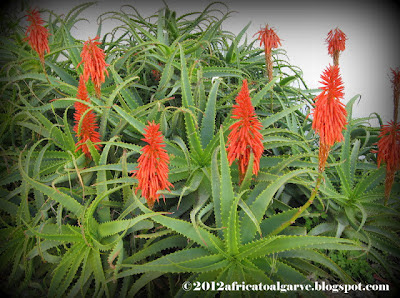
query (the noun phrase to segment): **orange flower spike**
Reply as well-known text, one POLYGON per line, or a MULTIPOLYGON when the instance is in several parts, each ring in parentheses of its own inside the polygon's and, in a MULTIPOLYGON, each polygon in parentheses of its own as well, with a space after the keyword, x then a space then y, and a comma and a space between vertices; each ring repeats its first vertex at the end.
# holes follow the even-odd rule
POLYGON ((377 144, 378 146, 378 150, 373 152, 377 152, 377 156, 378 168, 382 162, 386 164, 387 171, 396 171, 400 169, 400 122, 396 123, 393 121, 391 121, 387 124, 382 126, 379 136, 378 135, 379 140, 377 144))
POLYGON ((326 41, 328 44, 328 53, 332 56, 334 61, 334 65, 338 65, 339 63, 339 54, 340 52, 345 50, 345 43, 347 38, 346 36, 340 29, 336 28, 337 29, 331 30, 329 32, 326 41))
POLYGON ((168 180, 169 168, 168 170, 169 158, 167 152, 164 148, 165 146, 162 134, 159 129, 160 124, 156 124, 154 122, 149 122, 145 129, 144 139, 141 139, 149 144, 141 148, 142 153, 138 160, 138 170, 133 171, 133 177, 138 178, 138 185, 136 192, 140 189, 142 190, 142 196, 145 198, 150 209, 152 209, 156 200, 158 201, 159 196, 158 191, 166 189, 170 192, 170 187, 174 187, 168 180))
POLYGON ((329 66, 324 72, 321 77, 322 81, 320 83, 324 85, 319 88, 323 91, 314 99, 315 103, 315 107, 313 113, 314 114, 312 127, 320 136, 321 142, 330 146, 332 146, 335 142, 339 142, 343 140, 342 131, 347 123, 347 113, 344 104, 340 101, 344 95, 343 91, 344 89, 342 80, 339 73, 339 66, 329 66))
POLYGON ((378 135, 379 140, 377 144, 379 149, 376 151, 372 151, 373 153, 377 153, 377 158, 378 166, 379 168, 382 162, 386 164, 385 192, 386 203, 389 198, 391 190, 393 184, 396 171, 400 169, 400 123, 395 123, 394 121, 390 121, 387 125, 383 125, 380 132, 379 137, 378 135))
POLYGON ((270 53, 272 48, 276 48, 281 45, 281 41, 277 34, 275 32, 273 28, 269 28, 268 25, 263 29, 262 29, 254 35, 259 34, 258 38, 260 41, 260 46, 264 45, 264 48, 266 53, 270 53))
POLYGON ((105 82, 105 77, 104 72, 108 77, 108 72, 105 68, 110 65, 105 63, 105 54, 103 50, 98 47, 101 43, 97 41, 100 38, 97 35, 94 39, 90 39, 84 43, 81 53, 82 61, 76 66, 79 67, 83 62, 84 66, 83 75, 85 82, 87 82, 90 76, 94 84, 95 89, 97 98, 100 98, 101 94, 101 84, 105 82))
MULTIPOLYGON (((75 144, 78 146, 76 150, 82 149, 87 158, 91 158, 90 150, 86 144, 85 144, 88 139, 93 143, 95 148, 99 150, 101 146, 100 144, 95 144, 100 142, 100 135, 98 131, 95 130, 99 128, 96 122, 96 117, 95 113, 91 110, 85 114, 86 111, 90 108, 88 106, 80 102, 75 102, 74 106, 75 110, 74 118, 75 122, 74 130, 77 134, 78 142, 75 144), (84 113, 84 119, 83 117, 80 130, 79 129, 79 124, 83 115, 84 113)), ((85 82, 81 75, 79 83, 77 98, 90 103, 86 87, 85 82)))
POLYGON ((272 79, 273 72, 272 59, 272 54, 271 52, 272 48, 277 48, 280 44, 281 46, 281 40, 272 28, 268 28, 268 24, 264 29, 262 29, 254 35, 258 34, 258 38, 260 41, 260 46, 264 45, 265 57, 267 72, 268 80, 271 81, 272 79))
POLYGON ((245 174, 249 163, 251 152, 254 152, 253 174, 257 175, 259 170, 259 163, 264 149, 262 143, 263 137, 260 131, 262 129, 262 125, 257 117, 253 106, 252 105, 247 84, 247 80, 243 80, 243 82, 241 90, 236 98, 236 105, 233 105, 232 119, 237 119, 239 120, 229 127, 230 132, 227 143, 227 156, 230 164, 237 159, 239 163, 239 171, 241 176, 240 183, 245 174))
POLYGON ((320 135, 319 169, 320 173, 324 170, 326 161, 327 160, 330 148, 335 142, 339 142, 343 140, 343 136, 342 131, 347 123, 347 113, 344 105, 340 100, 344 97, 343 89, 344 89, 342 80, 339 73, 339 66, 329 66, 321 76, 322 80, 320 83, 324 85, 319 88, 323 91, 313 100, 315 101, 313 113, 313 120, 312 127, 316 133, 320 135))
POLYGON ((48 44, 48 29, 43 26, 44 21, 41 18, 39 13, 37 9, 29 10, 28 13, 27 18, 30 23, 28 27, 26 32, 26 36, 24 40, 29 41, 30 46, 38 53, 41 63, 44 64, 44 56, 45 50, 48 54, 50 51, 48 44))

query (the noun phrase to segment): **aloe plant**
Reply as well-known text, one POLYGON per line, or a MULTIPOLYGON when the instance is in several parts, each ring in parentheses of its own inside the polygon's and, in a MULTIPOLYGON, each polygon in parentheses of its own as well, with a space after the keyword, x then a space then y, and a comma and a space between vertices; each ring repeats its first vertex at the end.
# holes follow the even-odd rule
MULTIPOLYGON (((299 208, 308 200, 318 178, 318 147, 308 114, 317 90, 309 89, 302 78, 302 71, 289 63, 289 54, 282 49, 272 51, 274 79, 268 83, 264 76, 265 62, 263 50, 257 47, 248 23, 237 35, 223 29, 223 22, 232 15, 225 5, 217 2, 209 5, 202 11, 179 15, 166 6, 147 19, 134 6, 125 6, 118 12, 107 12, 99 16, 97 33, 106 57, 108 75, 101 87, 101 98, 96 98, 93 83, 87 83, 90 103, 77 99, 77 85, 84 68, 78 66, 83 43, 71 34, 71 29, 80 25, 82 11, 92 8, 93 3, 80 4, 61 17, 46 10, 50 52, 44 56, 44 69, 37 54, 24 40, 25 28, 17 24, 0 39, 1 62, 0 77, 1 98, 7 103, 0 106, 0 191, 1 237, 0 257, 4 291, 14 294, 41 296, 132 296, 136 294, 151 295, 156 289, 172 296, 193 295, 181 289, 182 281, 240 281, 269 284, 277 282, 305 284, 322 279, 337 283, 358 282, 328 257, 336 252, 349 251, 386 270, 383 277, 393 282, 399 274, 390 261, 399 259, 397 190, 394 186, 389 206, 382 205, 384 171, 376 168, 376 157, 371 151, 377 141, 378 129, 367 127, 364 119, 349 119, 344 142, 333 146, 324 179, 313 203, 298 217, 299 208), (232 123, 231 110, 243 79, 248 80, 251 100, 262 126, 263 149, 258 175, 254 177, 250 166, 240 185, 237 163, 228 164, 224 143, 232 123), (169 156, 169 180, 175 187, 159 193, 165 197, 151 210, 146 207, 132 175, 143 146, 143 132, 148 121, 159 122, 169 156), (74 131, 74 106, 76 102, 85 103, 98 117, 101 151, 88 141, 91 158, 76 150, 77 137, 74 131), (108 18, 121 24, 105 33, 103 23, 108 18)), ((350 116, 353 102, 359 98, 355 96, 346 107, 350 116)))
MULTIPOLYGON (((190 240, 188 248, 165 255, 147 263, 138 263, 140 252, 124 260, 120 266, 121 272, 117 274, 118 279, 135 274, 144 274, 133 285, 128 294, 133 295, 137 293, 143 285, 142 280, 148 281, 159 276, 164 273, 191 273, 186 280, 193 281, 211 281, 259 283, 270 284, 279 280, 291 283, 298 283, 307 280, 304 269, 293 268, 288 258, 308 263, 308 268, 315 267, 307 261, 312 260, 324 265, 348 283, 353 280, 325 256, 315 249, 360 249, 354 241, 332 237, 319 237, 297 234, 284 234, 269 236, 270 231, 293 214, 293 210, 263 219, 264 212, 275 193, 284 183, 297 176, 306 173, 310 170, 299 170, 286 174, 266 188, 263 192, 256 197, 252 204, 248 204, 244 195, 248 190, 242 190, 238 193, 233 185, 225 150, 222 129, 219 134, 220 138, 220 147, 213 153, 212 164, 207 174, 211 188, 211 193, 205 183, 198 191, 197 204, 191 212, 191 223, 163 215, 156 215, 142 204, 136 196, 135 200, 144 214, 152 215, 153 220, 172 232, 182 235, 190 240), (209 228, 203 221, 203 217, 209 212, 213 212, 215 220, 215 225, 209 228), (217 157, 220 152, 220 158, 219 167, 217 157), (241 212, 237 213, 240 206, 241 212)), ((150 246, 159 249, 164 248, 160 241, 150 246)), ((250 180, 250 166, 244 184, 250 180)), ((176 295, 183 294, 181 289, 176 295)))
POLYGON ((341 147, 337 149, 338 160, 327 173, 325 181, 320 190, 326 200, 326 208, 329 215, 329 220, 318 224, 310 230, 310 235, 329 235, 354 239, 367 246, 366 253, 371 262, 379 264, 386 272, 382 274, 393 277, 397 274, 397 268, 391 265, 386 257, 388 254, 398 255, 400 239, 394 231, 398 229, 395 224, 398 220, 399 214, 395 203, 391 206, 383 206, 385 169, 378 169, 375 163, 371 163, 366 156, 370 155, 371 148, 370 133, 367 133, 363 142, 358 138, 352 138, 356 133, 360 133, 361 123, 367 119, 351 119, 352 105, 359 96, 355 96, 347 105, 349 123, 344 134, 344 142, 341 147))

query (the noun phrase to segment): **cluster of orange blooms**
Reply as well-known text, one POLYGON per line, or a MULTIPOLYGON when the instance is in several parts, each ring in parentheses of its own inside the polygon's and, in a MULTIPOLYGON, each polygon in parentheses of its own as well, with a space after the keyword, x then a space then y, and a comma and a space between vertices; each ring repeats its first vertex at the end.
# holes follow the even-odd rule
MULTIPOLYGON (((343 84, 339 71, 339 55, 345 48, 346 35, 339 29, 329 31, 327 39, 328 52, 333 58, 333 65, 328 67, 321 76, 322 92, 314 99, 313 120, 312 127, 319 136, 319 172, 324 171, 330 148, 337 142, 342 141, 343 137, 342 132, 347 123, 347 115, 343 102, 343 84)), ((263 153, 263 137, 261 133, 262 125, 258 119, 250 98, 247 80, 243 80, 241 90, 236 98, 236 103, 233 107, 232 118, 238 120, 229 127, 230 133, 228 137, 227 148, 228 158, 230 165, 237 159, 239 167, 240 184, 249 164, 251 154, 254 154, 253 169, 253 174, 258 175, 260 159, 263 153)), ((159 124, 149 122, 145 129, 143 141, 149 143, 141 149, 142 153, 138 160, 138 170, 133 171, 133 175, 138 179, 138 189, 142 189, 142 196, 145 197, 150 208, 159 197, 158 191, 174 187, 168 180, 168 168, 169 158, 165 148, 163 137, 159 129, 159 124)), ((90 103, 85 83, 91 78, 95 88, 96 96, 101 97, 100 87, 105 81, 106 67, 104 51, 97 46, 101 44, 96 37, 85 42, 81 54, 82 61, 77 65, 84 65, 83 73, 80 77, 77 98, 82 101, 90 103)), ((397 123, 397 109, 395 112, 395 119, 382 127, 379 137, 377 155, 379 167, 382 162, 386 163, 387 176, 385 194, 388 199, 393 181, 395 172, 400 169, 400 123, 397 123)), ((76 100, 75 107, 75 131, 78 139, 76 151, 81 149, 89 159, 91 155, 86 142, 90 140, 96 149, 100 149, 100 135, 97 131, 96 114, 85 104, 76 100)), ((37 10, 31 10, 28 15, 28 19, 31 23, 26 32, 26 38, 31 46, 38 54, 44 65, 44 52, 50 53, 48 42, 48 30, 43 26, 43 22, 37 10)), ((272 70, 271 49, 279 46, 281 42, 274 29, 266 27, 258 32, 260 45, 264 45, 269 81, 272 77, 272 70)), ((395 98, 395 109, 398 107, 400 88, 400 71, 393 71, 394 78, 393 82, 395 98)))

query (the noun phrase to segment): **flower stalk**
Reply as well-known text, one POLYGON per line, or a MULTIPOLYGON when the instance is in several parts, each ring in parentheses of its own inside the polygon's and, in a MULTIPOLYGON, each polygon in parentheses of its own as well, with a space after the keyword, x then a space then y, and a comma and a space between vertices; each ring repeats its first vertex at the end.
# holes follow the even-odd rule
POLYGON ((400 93, 400 70, 399 68, 395 69, 397 70, 391 69, 393 77, 391 81, 392 82, 393 90, 393 101, 394 107, 393 116, 393 120, 396 124, 398 120, 399 105, 400 93))
POLYGON ((272 80, 273 76, 272 48, 276 48, 281 44, 281 40, 275 32, 273 28, 269 28, 268 24, 264 29, 262 29, 254 35, 258 34, 258 40, 260 40, 260 46, 264 45, 265 58, 266 66, 266 72, 269 83, 272 80))
POLYGON ((322 175, 325 169, 325 165, 328 158, 330 149, 335 144, 333 143, 342 141, 343 137, 342 131, 347 123, 347 113, 341 100, 344 96, 343 89, 344 89, 342 80, 339 74, 339 66, 329 66, 323 73, 321 77, 323 86, 319 88, 323 91, 314 99, 315 103, 313 113, 314 114, 312 128, 319 134, 320 138, 319 142, 320 146, 319 152, 318 175, 315 187, 313 189, 307 202, 302 206, 298 210, 289 221, 285 222, 271 233, 274 236, 290 225, 294 223, 313 202, 317 194, 323 178, 322 175))
POLYGON ((278 234, 286 228, 295 222, 303 213, 313 202, 318 192, 322 179, 323 176, 320 174, 317 179, 316 184, 310 195, 310 197, 306 203, 300 207, 296 213, 287 221, 282 224, 277 228, 270 233, 269 236, 273 236, 278 234))

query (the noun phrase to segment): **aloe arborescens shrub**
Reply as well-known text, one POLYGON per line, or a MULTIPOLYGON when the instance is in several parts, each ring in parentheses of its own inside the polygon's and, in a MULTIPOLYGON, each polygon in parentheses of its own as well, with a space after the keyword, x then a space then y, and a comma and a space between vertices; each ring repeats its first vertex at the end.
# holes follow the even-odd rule
MULTIPOLYGON (((151 18, 145 18, 132 7, 102 15, 120 22, 111 32, 103 33, 100 24, 95 44, 104 59, 101 71, 109 75, 85 82, 88 98, 79 96, 79 82, 85 71, 81 55, 85 43, 70 34, 82 10, 91 8, 91 2, 76 7, 62 17, 46 11, 49 51, 41 58, 24 39, 26 27, 18 26, 0 41, 2 66, 1 71, 1 95, 6 104, 0 107, 1 170, 0 191, 1 233, 0 265, 2 272, 2 285, 5 290, 37 295, 130 296, 137 293, 150 295, 155 287, 174 296, 185 295, 180 286, 184 280, 260 283, 309 283, 313 280, 328 279, 335 282, 357 282, 327 256, 337 250, 354 250, 370 264, 374 265, 382 278, 394 281, 398 273, 390 261, 399 257, 397 188, 393 187, 388 204, 384 206, 384 169, 377 168, 373 150, 378 137, 378 131, 367 126, 364 119, 351 119, 353 98, 346 107, 348 124, 342 141, 331 146, 324 172, 318 170, 318 142, 308 115, 317 90, 309 90, 302 80, 301 71, 287 62, 283 49, 271 50, 275 76, 266 81, 264 51, 256 46, 257 40, 243 40, 248 25, 237 36, 220 28, 229 13, 220 12, 221 4, 212 3, 201 12, 178 16, 166 6, 151 18), (249 95, 257 118, 263 153, 246 155, 246 169, 228 159, 226 148, 230 128, 236 121, 230 116, 244 79, 248 82, 249 95), (162 177, 164 188, 151 198, 164 197, 158 203, 147 205, 143 185, 139 188, 137 170, 140 157, 147 145, 148 122, 157 127, 157 141, 163 139, 162 152, 168 155, 168 182, 162 177), (82 138, 86 116, 95 122, 96 138, 82 138), (301 209, 312 194, 317 180, 322 181, 313 204, 305 210, 301 209), (74 117, 76 107, 80 107, 79 117, 74 117)), ((146 170, 157 163, 160 157, 153 155, 146 165, 146 170)))

